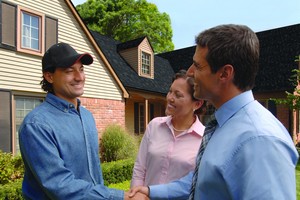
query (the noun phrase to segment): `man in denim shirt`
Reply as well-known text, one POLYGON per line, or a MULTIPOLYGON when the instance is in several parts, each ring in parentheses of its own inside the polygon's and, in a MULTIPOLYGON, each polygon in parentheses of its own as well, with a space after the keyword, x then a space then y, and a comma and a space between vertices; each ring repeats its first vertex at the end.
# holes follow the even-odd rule
MULTIPOLYGON (((92 64, 93 58, 89 53, 79 54, 69 45, 65 43, 60 43, 52 46, 44 55, 42 61, 43 80, 41 82, 42 89, 48 93, 44 102, 27 115, 20 128, 19 135, 20 148, 25 167, 25 172, 22 189, 25 199, 62 199, 66 200, 75 199, 107 199, 118 200, 129 199, 127 192, 114 189, 110 189, 104 186, 98 151, 98 135, 94 119, 90 112, 80 105, 80 100, 77 98, 82 95, 85 81, 85 77, 83 64, 88 65, 92 64)), ((140 194, 135 199, 147 199, 144 195, 140 194)))

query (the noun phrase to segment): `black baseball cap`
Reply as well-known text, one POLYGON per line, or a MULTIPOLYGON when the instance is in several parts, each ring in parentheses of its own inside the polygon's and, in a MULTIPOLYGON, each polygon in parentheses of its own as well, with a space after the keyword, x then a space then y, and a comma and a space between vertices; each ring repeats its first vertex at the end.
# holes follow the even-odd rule
POLYGON ((45 53, 42 59, 42 71, 44 72, 51 68, 67 68, 71 66, 79 60, 80 60, 83 65, 89 65, 93 63, 93 57, 88 53, 78 54, 75 49, 72 48, 69 44, 65 43, 57 43, 50 47, 45 53))

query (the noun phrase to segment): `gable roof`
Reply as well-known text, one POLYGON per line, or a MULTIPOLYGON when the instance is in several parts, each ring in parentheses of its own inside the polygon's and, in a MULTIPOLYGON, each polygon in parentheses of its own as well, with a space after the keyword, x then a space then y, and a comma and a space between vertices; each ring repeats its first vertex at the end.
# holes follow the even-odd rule
MULTIPOLYGON (((252 91, 261 92, 288 91, 291 91, 295 88, 289 80, 291 73, 292 69, 298 69, 298 65, 295 61, 295 56, 300 55, 300 24, 295 24, 297 25, 293 25, 275 29, 258 32, 256 33, 259 39, 260 43, 260 52, 259 71, 256 78, 255 86, 252 91)), ((172 66, 176 73, 179 69, 188 69, 192 62, 192 61, 196 46, 186 48, 177 50, 156 55, 168 60, 172 66)))
POLYGON ((154 55, 154 79, 151 79, 139 76, 134 69, 132 69, 129 65, 121 56, 118 52, 118 47, 124 45, 124 43, 126 47, 132 47, 137 46, 138 41, 142 42, 141 38, 123 43, 121 43, 107 36, 102 35, 94 31, 90 31, 102 52, 103 52, 105 56, 124 86, 128 89, 132 89, 136 90, 162 94, 164 95, 168 92, 174 72, 168 60, 162 58, 154 55))
MULTIPOLYGON (((136 47, 138 47, 145 38, 147 38, 148 40, 149 42, 149 40, 148 37, 145 36, 132 40, 117 44, 117 50, 118 52, 124 50, 136 47)), ((150 45, 153 52, 153 49, 150 43, 150 42, 149 43, 150 45)))
POLYGON ((126 90, 112 68, 101 50, 98 46, 96 42, 89 31, 87 27, 84 23, 82 19, 76 9, 71 0, 64 0, 69 8, 71 12, 79 24, 82 28, 84 32, 87 36, 90 41, 100 57, 104 64, 107 68, 116 82, 120 89, 123 93, 123 97, 126 98, 130 97, 129 96, 128 92, 126 90))

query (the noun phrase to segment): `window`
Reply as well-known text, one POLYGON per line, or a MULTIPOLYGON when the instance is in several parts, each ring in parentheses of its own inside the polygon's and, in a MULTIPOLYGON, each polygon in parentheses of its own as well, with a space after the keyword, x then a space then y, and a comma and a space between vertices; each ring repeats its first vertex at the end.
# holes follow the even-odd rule
POLYGON ((21 27, 21 48, 26 48, 38 51, 40 51, 39 43, 40 39, 40 20, 41 22, 40 17, 32 15, 28 13, 24 12, 22 12, 21 15, 22 15, 21 20, 22 18, 21 27))
MULTIPOLYGON (((143 134, 145 131, 146 126, 145 121, 145 104, 143 103, 134 103, 134 132, 137 134, 143 134)), ((149 104, 149 109, 148 116, 149 120, 152 120, 154 117, 154 104, 149 104)))
POLYGON ((151 59, 151 55, 147 53, 143 52, 142 53, 142 65, 141 70, 142 74, 146 75, 150 75, 151 59))
POLYGON ((18 137, 18 131, 23 120, 25 116, 37 106, 41 104, 43 101, 43 99, 41 98, 36 98, 24 97, 16 96, 15 99, 15 131, 16 129, 15 136, 15 153, 19 153, 20 152, 19 148, 18 137))
POLYGON ((18 6, 18 24, 19 24, 18 28, 17 41, 18 41, 17 46, 17 50, 20 51, 34 54, 38 55, 42 55, 44 51, 44 41, 42 36, 44 35, 44 15, 22 7, 18 6))
POLYGON ((1 20, 0 27, 1 34, 0 41, 0 45, 1 47, 16 51, 42 56, 45 50, 54 44, 58 43, 58 20, 35 11, 25 8, 21 6, 11 4, 8 2, 1 2, 0 11, 2 22, 1 20))

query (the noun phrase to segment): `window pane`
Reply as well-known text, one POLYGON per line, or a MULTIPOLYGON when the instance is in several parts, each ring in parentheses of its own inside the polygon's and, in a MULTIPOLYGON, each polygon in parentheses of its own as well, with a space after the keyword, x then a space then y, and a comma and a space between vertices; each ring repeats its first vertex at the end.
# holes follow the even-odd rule
POLYGON ((141 70, 143 74, 151 75, 150 74, 150 58, 151 58, 150 54, 148 54, 144 52, 142 52, 142 66, 141 70))
POLYGON ((23 13, 22 15, 23 19, 23 24, 26 25, 30 25, 30 16, 26 14, 23 13))
POLYGON ((40 17, 39 16, 29 15, 28 13, 24 12, 22 14, 23 18, 22 23, 23 21, 22 28, 22 41, 21 43, 23 48, 28 48, 36 50, 40 50, 40 48, 38 47, 42 46, 38 43, 40 43, 40 25, 39 21, 40 17), (23 22, 26 21, 26 23, 23 22))
POLYGON ((15 137, 16 145, 15 150, 16 148, 16 153, 18 153, 20 152, 19 148, 18 135, 18 131, 21 124, 25 116, 37 106, 41 104, 43 101, 43 99, 41 98, 33 98, 19 97, 15 97, 15 101, 16 107, 15 112, 16 120, 15 118, 16 124, 16 130, 15 137))
POLYGON ((31 48, 34 49, 38 50, 39 48, 39 41, 38 40, 34 40, 33 38, 32 43, 32 44, 31 48))
POLYGON ((31 16, 31 26, 35 28, 39 28, 39 18, 34 16, 31 16))
POLYGON ((34 28, 33 28, 31 33, 31 37, 35 39, 38 39, 39 37, 39 30, 34 28))

